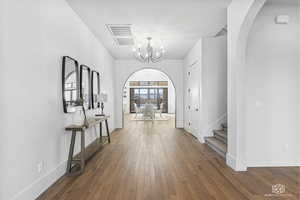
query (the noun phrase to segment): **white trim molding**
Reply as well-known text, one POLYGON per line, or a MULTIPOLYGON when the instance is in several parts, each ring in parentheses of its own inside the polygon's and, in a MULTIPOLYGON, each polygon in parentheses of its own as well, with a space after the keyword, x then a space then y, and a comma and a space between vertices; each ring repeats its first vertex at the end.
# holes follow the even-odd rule
POLYGON ((203 144, 205 143, 205 141, 204 137, 200 136, 200 135, 199 133, 198 140, 199 142, 203 144))
POLYGON ((45 191, 60 178, 64 175, 66 171, 66 167, 67 163, 68 162, 64 161, 55 168, 33 182, 33 183, 26 187, 12 198, 12 200, 30 200, 35 199, 38 197, 45 191))
POLYGON ((247 167, 245 163, 239 162, 237 162, 236 158, 228 153, 226 155, 226 164, 230 167, 236 171, 247 171, 247 167))
POLYGON ((267 0, 233 0, 229 6, 227 14, 228 34, 228 74, 227 72, 228 88, 228 128, 228 162, 234 170, 241 171, 246 168, 244 163, 246 163, 246 146, 245 123, 245 109, 244 105, 245 99, 245 73, 246 53, 248 36, 257 15, 262 8, 266 1, 267 0), (231 155, 235 155, 235 160, 231 155))

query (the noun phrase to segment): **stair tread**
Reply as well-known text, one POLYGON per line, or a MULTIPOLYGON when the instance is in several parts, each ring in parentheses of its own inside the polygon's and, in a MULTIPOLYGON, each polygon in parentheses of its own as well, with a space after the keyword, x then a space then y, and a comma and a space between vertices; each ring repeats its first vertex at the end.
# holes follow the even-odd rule
POLYGON ((227 137, 224 137, 219 135, 215 135, 216 139, 217 139, 226 144, 227 144, 227 137))
POLYGON ((227 131, 223 130, 214 130, 214 134, 216 134, 220 135, 225 138, 227 138, 227 131))
POLYGON ((211 144, 222 152, 225 153, 227 152, 227 145, 223 142, 214 137, 206 137, 205 140, 209 143, 211 144))

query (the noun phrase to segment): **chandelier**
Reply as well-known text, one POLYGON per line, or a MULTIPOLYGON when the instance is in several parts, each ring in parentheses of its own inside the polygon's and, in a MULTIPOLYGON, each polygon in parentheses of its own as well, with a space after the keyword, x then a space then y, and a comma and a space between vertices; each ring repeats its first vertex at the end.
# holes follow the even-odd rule
POLYGON ((155 63, 161 61, 164 54, 165 54, 165 50, 163 46, 158 47, 160 48, 155 48, 152 42, 151 43, 152 38, 151 37, 147 37, 147 42, 143 47, 140 43, 137 45, 138 46, 133 48, 133 52, 134 52, 136 58, 140 61, 144 63, 151 63, 149 62, 155 63))

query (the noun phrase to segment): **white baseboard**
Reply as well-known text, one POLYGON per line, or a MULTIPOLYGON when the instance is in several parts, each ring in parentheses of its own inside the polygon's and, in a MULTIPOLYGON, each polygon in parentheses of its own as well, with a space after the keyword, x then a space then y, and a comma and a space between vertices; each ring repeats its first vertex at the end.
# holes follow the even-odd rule
POLYGON ((31 184, 25 188, 13 197, 12 200, 33 200, 35 199, 45 191, 61 177, 65 174, 66 170, 66 166, 67 162, 65 161, 64 161, 55 168, 36 180, 31 184))
POLYGON ((253 164, 251 163, 247 166, 250 167, 299 167, 300 165, 300 163, 294 162, 273 162, 269 163, 263 162, 259 162, 261 163, 257 163, 253 164))
MULTIPOLYGON (((60 178, 64 175, 66 171, 67 161, 62 161, 64 162, 60 163, 57 167, 52 170, 51 170, 36 180, 13 197, 12 200, 31 200, 35 199, 39 196, 45 191, 60 178)), ((112 133, 116 131, 116 128, 113 128, 111 132, 112 133)), ((89 142, 92 143, 93 141, 89 142)), ((89 145, 88 143, 87 146, 89 145)))
POLYGON ((205 140, 203 136, 202 138, 199 134, 198 138, 199 142, 203 144, 205 143, 205 140))
POLYGON ((236 158, 228 153, 226 155, 226 164, 230 167, 235 171, 247 171, 247 166, 244 164, 237 162, 236 158))
POLYGON ((236 164, 236 159, 228 153, 226 155, 226 164, 233 169, 235 168, 236 164))

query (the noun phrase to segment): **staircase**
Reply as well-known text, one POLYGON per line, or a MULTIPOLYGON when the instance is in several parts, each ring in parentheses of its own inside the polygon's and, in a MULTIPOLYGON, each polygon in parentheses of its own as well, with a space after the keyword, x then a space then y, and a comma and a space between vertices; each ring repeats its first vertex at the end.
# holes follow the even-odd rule
POLYGON ((226 158, 227 148, 227 123, 223 123, 225 124, 222 124, 222 129, 220 130, 214 130, 214 136, 212 137, 206 137, 205 140, 206 144, 220 155, 225 158, 226 158))

